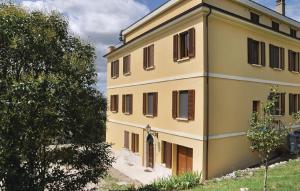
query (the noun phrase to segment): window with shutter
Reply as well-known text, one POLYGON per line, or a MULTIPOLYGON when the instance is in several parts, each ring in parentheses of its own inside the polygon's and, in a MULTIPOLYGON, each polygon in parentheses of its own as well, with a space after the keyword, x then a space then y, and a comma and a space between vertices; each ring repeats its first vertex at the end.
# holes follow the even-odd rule
POLYGON ((298 110, 298 95, 296 94, 289 94, 289 114, 292 115, 292 114, 297 112, 298 110))
POLYGON ((273 99, 274 97, 275 101, 274 106, 272 109, 272 115, 283 115, 281 116, 285 115, 285 93, 278 93, 276 94, 270 94, 269 99, 273 99))
POLYGON ((299 65, 300 64, 299 61, 299 53, 295 52, 291 50, 289 50, 288 53, 288 65, 289 71, 294 72, 300 72, 299 65))
POLYGON ((115 113, 119 112, 118 111, 118 95, 111 95, 110 99, 111 98, 110 102, 111 106, 110 104, 110 110, 115 113))
POLYGON ((173 36, 173 59, 176 63, 176 61, 188 58, 194 58, 195 56, 195 46, 196 42, 195 37, 195 28, 190 28, 189 30, 182 32, 173 36))
POLYGON ((146 70, 154 69, 154 44, 153 44, 149 46, 144 48, 143 51, 143 68, 146 70))
POLYGON ((112 62, 111 63, 111 78, 113 78, 114 79, 119 77, 119 60, 117 60, 112 62))
POLYGON ((157 116, 158 104, 158 93, 156 92, 152 92, 150 93, 144 93, 143 96, 143 103, 144 103, 143 105, 144 115, 151 117, 155 117, 157 116))
POLYGON ((270 67, 276 69, 280 69, 284 70, 285 66, 285 52, 284 48, 281 48, 277 46, 275 46, 271 44, 269 45, 270 53, 270 67))
POLYGON ((250 38, 248 38, 248 63, 254 65, 258 65, 265 66, 265 43, 254 40, 250 38))
POLYGON ((193 90, 184 90, 182 91, 173 91, 173 96, 172 100, 173 104, 172 109, 172 115, 174 119, 185 120, 194 120, 195 114, 195 91, 193 90))
POLYGON ((123 95, 123 102, 122 106, 123 105, 122 107, 123 113, 128 114, 126 115, 132 114, 133 97, 133 95, 131 94, 126 94, 128 95, 123 95))
POLYGON ((251 12, 250 13, 250 19, 252 23, 259 24, 259 20, 260 18, 258 14, 251 12))
POLYGON ((123 75, 130 75, 130 67, 131 57, 132 56, 128 55, 124 57, 123 58, 123 75))

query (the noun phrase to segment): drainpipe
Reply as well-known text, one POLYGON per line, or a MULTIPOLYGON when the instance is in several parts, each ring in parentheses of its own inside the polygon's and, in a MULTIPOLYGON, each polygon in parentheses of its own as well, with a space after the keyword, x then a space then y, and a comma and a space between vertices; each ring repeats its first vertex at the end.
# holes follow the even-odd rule
POLYGON ((205 77, 206 75, 206 157, 205 176, 206 181, 208 178, 208 159, 209 139, 209 32, 208 25, 209 27, 208 20, 208 19, 211 14, 212 10, 209 6, 209 12, 206 16, 206 21, 205 25, 206 35, 206 72, 205 77))

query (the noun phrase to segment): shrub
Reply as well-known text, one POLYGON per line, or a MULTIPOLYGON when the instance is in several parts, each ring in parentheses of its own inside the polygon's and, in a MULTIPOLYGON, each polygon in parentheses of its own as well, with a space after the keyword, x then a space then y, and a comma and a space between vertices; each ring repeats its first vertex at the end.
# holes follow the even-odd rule
POLYGON ((136 190, 141 191, 166 191, 183 190, 190 189, 195 187, 199 185, 201 180, 201 174, 192 172, 188 172, 190 173, 186 173, 179 176, 173 176, 165 178, 162 178, 155 181, 151 184, 146 185, 141 187, 136 190))

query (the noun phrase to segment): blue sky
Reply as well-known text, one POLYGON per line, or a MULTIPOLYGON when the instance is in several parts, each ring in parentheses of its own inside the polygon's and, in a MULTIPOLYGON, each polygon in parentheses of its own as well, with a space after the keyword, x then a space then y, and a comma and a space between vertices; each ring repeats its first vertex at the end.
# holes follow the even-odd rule
MULTIPOLYGON (((102 56, 107 52, 106 48, 111 45, 116 45, 120 44, 119 40, 119 32, 155 9, 168 1, 169 0, 14 0, 30 10, 36 9, 48 12, 51 10, 55 10, 61 12, 68 18, 71 32, 75 35, 80 36, 80 38, 94 44, 97 56, 96 65, 98 76, 98 82, 97 86, 102 92, 106 92, 106 61, 102 56)), ((286 0, 287 4, 287 16, 288 16, 300 21, 300 0, 286 0)), ((254 0, 272 9, 275 9, 275 0, 254 0)), ((8 1, 6 0, 0 0, 0 1, 8 1)))

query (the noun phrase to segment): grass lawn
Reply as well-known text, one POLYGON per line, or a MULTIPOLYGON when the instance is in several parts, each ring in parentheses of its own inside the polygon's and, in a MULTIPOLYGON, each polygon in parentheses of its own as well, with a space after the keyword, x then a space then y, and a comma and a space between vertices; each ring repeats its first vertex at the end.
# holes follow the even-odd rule
MULTIPOLYGON (((270 169, 269 172, 269 191, 300 191, 300 160, 297 161, 291 161, 284 165, 270 169)), ((245 177, 231 180, 223 180, 219 182, 213 181, 208 181, 206 185, 193 189, 193 191, 221 191, 219 190, 226 191, 238 191, 242 188, 249 188, 250 191, 261 191, 263 187, 263 178, 264 174, 263 170, 258 170, 260 171, 254 172, 253 176, 249 177, 245 177)))

